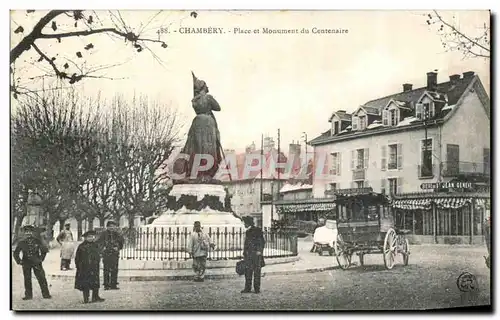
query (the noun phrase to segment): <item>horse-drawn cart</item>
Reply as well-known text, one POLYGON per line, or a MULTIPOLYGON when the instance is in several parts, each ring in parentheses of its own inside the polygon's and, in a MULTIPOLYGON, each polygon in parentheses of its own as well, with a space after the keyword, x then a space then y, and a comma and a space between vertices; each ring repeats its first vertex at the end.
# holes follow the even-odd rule
POLYGON ((352 258, 353 254, 358 255, 360 265, 364 265, 364 254, 382 253, 384 264, 387 269, 391 269, 394 267, 397 255, 401 254, 404 266, 408 264, 410 252, 409 243, 405 236, 410 230, 398 229, 395 225, 395 220, 390 205, 390 201, 385 195, 372 192, 371 188, 365 188, 363 189, 351 189, 356 193, 347 193, 346 190, 338 190, 336 194, 337 226, 338 233, 335 245, 335 252, 337 261, 340 267, 345 270, 351 266, 352 258))

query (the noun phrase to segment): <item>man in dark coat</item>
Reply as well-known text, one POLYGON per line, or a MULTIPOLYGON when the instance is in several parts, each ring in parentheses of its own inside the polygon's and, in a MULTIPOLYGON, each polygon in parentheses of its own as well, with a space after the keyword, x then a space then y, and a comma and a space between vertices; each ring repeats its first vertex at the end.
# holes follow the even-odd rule
POLYGON ((47 299, 51 298, 48 287, 44 270, 42 264, 48 251, 48 247, 44 245, 42 241, 34 235, 35 228, 32 226, 26 226, 23 228, 24 238, 19 241, 14 252, 14 258, 17 264, 22 266, 24 278, 25 294, 22 300, 30 300, 33 298, 32 285, 32 275, 31 271, 32 269, 41 289, 43 298, 47 299), (20 253, 22 253, 22 258, 20 257, 20 253))
POLYGON ((116 229, 116 223, 113 221, 108 221, 106 225, 107 229, 100 234, 98 241, 100 247, 103 255, 104 287, 105 290, 118 290, 117 284, 119 259, 119 255, 120 251, 123 247, 124 240, 121 234, 116 229))
POLYGON ((76 272, 75 281, 75 288, 83 292, 84 303, 88 303, 89 301, 90 290, 92 290, 92 302, 99 302, 103 301, 105 300, 99 297, 100 278, 99 280, 100 262, 100 252, 98 244, 95 242, 96 236, 95 231, 89 231, 84 234, 83 233, 84 241, 78 246, 75 257, 76 272))
POLYGON ((254 222, 253 217, 247 216, 242 218, 247 229, 245 237, 244 250, 243 254, 245 263, 245 288, 240 292, 247 293, 251 292, 252 282, 252 277, 253 279, 254 293, 260 293, 261 281, 261 268, 264 266, 263 251, 265 245, 265 241, 262 230, 259 228, 254 226, 254 222))

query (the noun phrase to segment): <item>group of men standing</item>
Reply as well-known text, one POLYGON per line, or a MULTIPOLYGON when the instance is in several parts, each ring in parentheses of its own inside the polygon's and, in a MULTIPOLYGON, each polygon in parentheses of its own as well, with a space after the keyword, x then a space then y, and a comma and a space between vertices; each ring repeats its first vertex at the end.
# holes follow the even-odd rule
MULTIPOLYGON (((83 234, 84 241, 77 248, 75 258, 76 275, 75 280, 75 288, 83 292, 84 302, 89 302, 89 291, 93 291, 92 302, 99 302, 105 300, 99 297, 100 277, 100 261, 102 255, 104 281, 103 285, 105 290, 117 290, 119 252, 123 247, 124 241, 123 237, 116 229, 116 222, 108 221, 105 230, 98 235, 95 231, 89 231, 83 234)), ((14 258, 17 264, 22 265, 24 278, 25 294, 22 300, 29 300, 33 298, 31 275, 31 269, 39 283, 43 297, 47 299, 51 298, 49 291, 45 274, 42 264, 49 250, 48 243, 35 234, 35 227, 26 225, 23 229, 24 236, 18 243, 14 252, 14 258)), ((61 262, 60 267, 62 271, 71 270, 70 266, 74 251, 74 239, 68 223, 55 240, 61 245, 61 262)))
MULTIPOLYGON (((263 252, 266 242, 263 235, 262 229, 255 226, 253 218, 249 216, 242 218, 246 229, 243 255, 244 259, 245 277, 245 285, 241 293, 251 293, 253 279, 253 285, 254 293, 260 293, 261 285, 261 268, 266 265, 263 256, 263 252)), ((194 282, 203 282, 206 268, 206 262, 209 250, 215 248, 215 244, 209 236, 202 230, 200 221, 196 221, 188 243, 188 251, 193 259, 194 282)))
MULTIPOLYGON (((78 246, 75 255, 76 274, 75 279, 75 289, 82 291, 84 303, 105 301, 99 296, 100 280, 100 261, 102 255, 103 263, 103 285, 105 290, 118 290, 117 284, 119 254, 124 242, 123 236, 116 229, 116 222, 108 221, 106 229, 97 236, 96 231, 89 231, 83 234, 84 241, 78 246), (92 300, 90 300, 90 291, 92 291, 92 300)), ((31 271, 35 274, 41 289, 43 298, 49 299, 51 298, 42 264, 49 249, 45 241, 35 235, 35 227, 26 225, 23 229, 24 238, 20 240, 14 252, 14 258, 17 264, 22 265, 24 278, 25 292, 24 300, 29 300, 33 298, 31 271)), ((260 293, 261 283, 261 269, 265 264, 263 256, 265 241, 262 230, 254 225, 253 217, 244 217, 243 220, 246 230, 243 255, 245 267, 245 286, 241 293, 250 293, 253 285, 254 293, 260 293)), ((204 282, 207 257, 210 249, 215 249, 215 244, 209 236, 202 229, 200 221, 196 221, 188 243, 188 251, 193 259, 194 282, 204 282)), ((74 251, 73 240, 73 235, 70 229, 70 225, 66 224, 64 230, 57 236, 56 240, 61 246, 61 270, 71 270, 70 266, 74 251)))

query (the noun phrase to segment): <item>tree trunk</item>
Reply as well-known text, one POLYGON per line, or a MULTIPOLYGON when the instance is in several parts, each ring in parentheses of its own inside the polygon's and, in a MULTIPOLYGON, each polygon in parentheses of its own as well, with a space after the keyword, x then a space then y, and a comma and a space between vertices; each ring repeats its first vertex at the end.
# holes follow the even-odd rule
POLYGON ((82 219, 78 219, 77 222, 77 239, 80 239, 83 233, 82 230, 82 224, 83 220, 82 219))
POLYGON ((59 223, 59 232, 63 231, 64 229, 64 225, 67 219, 65 218, 61 218, 63 219, 58 219, 59 223))
POLYGON ((128 219, 128 227, 129 229, 133 229, 134 227, 135 214, 132 211, 130 214, 129 212, 128 219))
POLYGON ((103 216, 99 217, 99 219, 100 227, 103 228, 105 227, 105 216, 103 216))
POLYGON ((93 225, 94 221, 94 217, 88 217, 87 220, 88 222, 87 231, 93 230, 94 226, 93 225))
POLYGON ((54 236, 53 231, 54 223, 49 219, 48 223, 47 224, 47 235, 48 241, 50 241, 54 240, 54 236))

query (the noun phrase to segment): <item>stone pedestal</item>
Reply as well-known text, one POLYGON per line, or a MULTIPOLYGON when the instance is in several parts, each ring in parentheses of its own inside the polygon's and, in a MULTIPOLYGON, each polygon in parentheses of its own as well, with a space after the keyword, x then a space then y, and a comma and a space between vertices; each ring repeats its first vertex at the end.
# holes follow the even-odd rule
POLYGON ((244 225, 241 219, 232 213, 227 193, 222 185, 208 184, 181 184, 174 186, 168 196, 168 209, 150 224, 140 227, 140 240, 136 242, 139 250, 165 251, 186 251, 186 246, 195 221, 200 221, 203 229, 206 233, 211 232, 211 237, 216 245, 216 250, 226 251, 231 250, 241 250, 243 243, 241 236, 244 232, 244 225))

